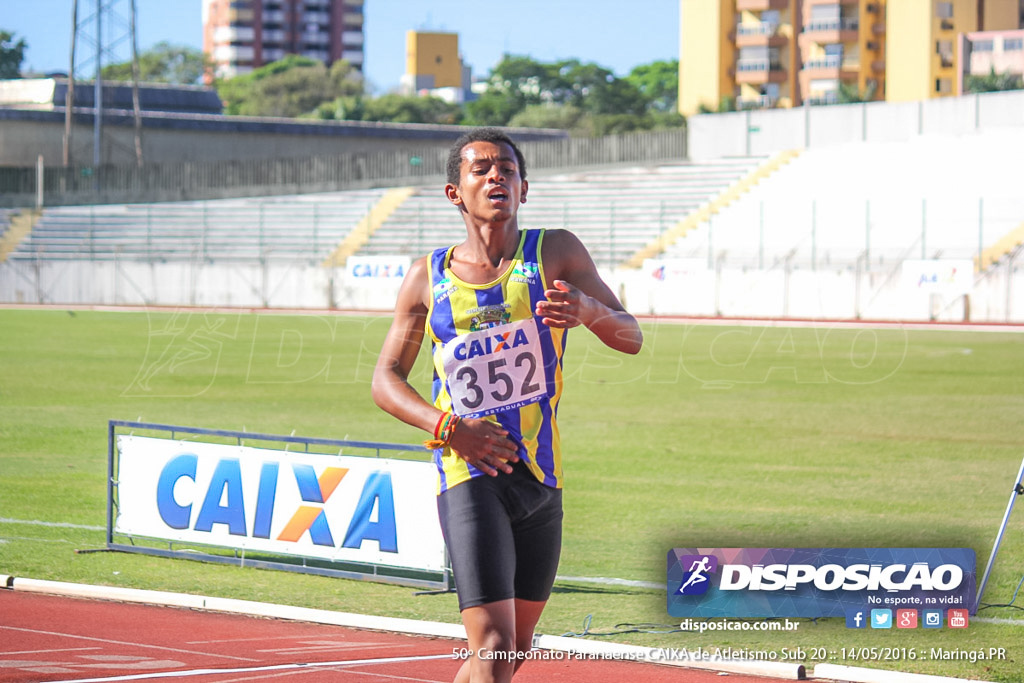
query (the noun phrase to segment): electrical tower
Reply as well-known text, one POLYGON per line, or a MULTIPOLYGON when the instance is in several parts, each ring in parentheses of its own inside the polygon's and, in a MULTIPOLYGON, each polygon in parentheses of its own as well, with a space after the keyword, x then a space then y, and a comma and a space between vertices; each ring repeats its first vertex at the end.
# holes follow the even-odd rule
MULTIPOLYGON (((104 107, 104 85, 101 78, 102 68, 108 64, 130 62, 132 67, 132 105, 134 124, 134 156, 136 164, 141 167, 143 162, 141 138, 141 109, 139 99, 139 68, 136 31, 136 0, 72 0, 72 25, 70 59, 65 106, 65 127, 63 151, 63 164, 68 167, 74 162, 84 166, 84 160, 74 158, 72 139, 76 80, 93 89, 93 126, 92 165, 94 172, 105 163, 112 163, 112 159, 104 158, 104 113, 110 114, 110 107, 104 107)), ((108 142, 115 147, 116 141, 111 137, 108 142)))

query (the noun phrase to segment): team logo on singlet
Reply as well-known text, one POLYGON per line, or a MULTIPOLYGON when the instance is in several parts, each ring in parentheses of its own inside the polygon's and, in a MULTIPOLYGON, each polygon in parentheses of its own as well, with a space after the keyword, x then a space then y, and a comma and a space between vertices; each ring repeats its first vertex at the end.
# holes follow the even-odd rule
POLYGON ((439 304, 449 298, 457 289, 457 285, 448 277, 443 277, 432 287, 432 293, 435 304, 439 304))
POLYGON ((470 318, 470 331, 476 331, 489 328, 508 323, 511 319, 511 314, 510 307, 506 304, 501 304, 489 305, 467 310, 466 313, 470 318))
POLYGON ((520 262, 515 265, 510 277, 511 281, 520 283, 533 284, 537 279, 539 272, 539 264, 532 262, 520 262))

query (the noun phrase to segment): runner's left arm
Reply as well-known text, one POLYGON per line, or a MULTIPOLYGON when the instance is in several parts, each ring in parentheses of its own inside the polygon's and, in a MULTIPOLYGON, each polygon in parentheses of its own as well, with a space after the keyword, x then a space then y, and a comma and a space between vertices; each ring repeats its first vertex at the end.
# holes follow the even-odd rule
POLYGON ((550 286, 545 292, 548 301, 538 302, 536 310, 543 323, 555 328, 569 328, 581 325, 589 328, 607 347, 630 354, 637 354, 642 347, 643 335, 635 318, 625 310, 621 303, 600 276, 588 251, 575 235, 565 230, 548 230, 545 235, 543 245, 545 276, 549 278, 550 286))

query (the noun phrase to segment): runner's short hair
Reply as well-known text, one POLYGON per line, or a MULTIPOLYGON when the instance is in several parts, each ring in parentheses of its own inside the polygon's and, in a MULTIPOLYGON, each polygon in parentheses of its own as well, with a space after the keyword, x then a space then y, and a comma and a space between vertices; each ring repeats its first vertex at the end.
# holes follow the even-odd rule
POLYGON ((526 180, 526 167, 525 160, 521 151, 512 139, 502 130, 495 128, 476 128, 462 135, 455 141, 450 150, 446 170, 448 183, 453 185, 458 186, 460 178, 460 169, 462 158, 462 152, 465 146, 475 142, 489 142, 497 144, 506 144, 511 147, 515 154, 521 180, 526 180))

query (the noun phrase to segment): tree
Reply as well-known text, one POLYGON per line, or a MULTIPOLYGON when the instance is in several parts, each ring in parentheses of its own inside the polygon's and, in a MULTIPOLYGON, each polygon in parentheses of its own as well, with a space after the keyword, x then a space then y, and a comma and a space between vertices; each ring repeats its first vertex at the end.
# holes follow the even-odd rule
POLYGON ((701 103, 698 109, 700 113, 704 114, 713 113, 725 113, 737 111, 736 106, 736 98, 731 95, 724 95, 720 98, 717 109, 712 108, 705 103, 701 103))
POLYGON ((363 90, 362 76, 346 61, 335 62, 329 70, 319 61, 290 54, 283 59, 264 66, 249 73, 216 83, 216 88, 225 106, 225 114, 234 115, 288 117, 292 118, 319 111, 323 104, 331 102, 339 98, 361 95, 363 90))
POLYGON ((390 94, 375 98, 367 98, 361 95, 340 97, 330 102, 321 103, 308 117, 324 120, 372 121, 402 123, 416 123, 450 125, 456 125, 461 122, 463 115, 462 107, 437 97, 424 97, 390 94))
POLYGON ((649 111, 647 117, 653 121, 653 129, 657 129, 676 128, 685 126, 686 121, 684 116, 675 109, 668 111, 649 111))
POLYGON ((469 125, 480 126, 504 126, 527 106, 516 98, 504 92, 493 90, 488 90, 475 100, 467 103, 465 123, 469 125))
MULTIPOLYGON (((165 42, 159 42, 152 49, 139 53, 139 80, 145 82, 190 85, 198 84, 206 71, 212 68, 212 63, 201 51, 184 46, 178 46, 165 42)), ((117 81, 129 81, 133 79, 132 65, 130 61, 109 65, 101 70, 102 79, 117 81)))
POLYGON ((506 55, 492 71, 487 82, 487 89, 478 99, 468 103, 466 107, 466 122, 471 125, 505 126, 517 114, 530 105, 537 105, 543 102, 542 93, 550 89, 552 77, 549 67, 528 57, 506 55))
POLYGON ((610 70, 593 63, 582 63, 577 60, 570 60, 558 64, 560 77, 567 86, 565 103, 574 105, 591 114, 623 114, 640 115, 646 110, 647 100, 635 86, 622 79, 618 79, 610 70))
POLYGON ((591 92, 585 100, 586 108, 594 114, 622 116, 626 115, 639 117, 644 115, 651 101, 632 84, 626 80, 617 78, 609 72, 607 76, 596 82, 591 92))
POLYGON ((652 99, 634 82, 616 77, 610 70, 593 63, 584 63, 574 59, 545 64, 527 57, 507 55, 490 73, 486 92, 466 107, 466 123, 474 125, 509 125, 513 121, 536 120, 552 121, 576 130, 605 128, 605 125, 584 124, 588 116, 625 116, 612 127, 635 129, 654 125, 639 120, 646 112, 652 99), (565 110, 542 108, 558 106, 569 107, 565 110))
POLYGON ((993 92, 1020 89, 1024 88, 1024 77, 1019 74, 1012 74, 1008 72, 997 74, 992 66, 988 75, 982 76, 968 75, 965 80, 965 91, 971 93, 993 92))
POLYGON ((544 64, 526 56, 506 55, 488 76, 487 89, 476 99, 460 107, 438 98, 390 94, 375 98, 367 95, 361 75, 344 62, 335 63, 328 72, 318 61, 293 55, 244 75, 216 83, 227 114, 258 116, 299 117, 327 120, 371 121, 555 128, 570 131, 577 135, 599 135, 684 126, 684 119, 674 110, 677 87, 677 62, 657 62, 635 68, 627 78, 619 78, 602 66, 573 59, 544 64))
POLYGON ((549 101, 562 102, 560 94, 568 86, 559 72, 559 64, 545 64, 524 56, 506 55, 492 71, 488 81, 488 88, 503 92, 515 98, 525 106, 549 101))
POLYGON ((366 101, 362 119, 370 121, 383 121, 399 123, 458 124, 462 118, 462 111, 459 105, 451 104, 438 97, 423 97, 389 94, 366 101))
POLYGON ((23 38, 14 43, 14 34, 0 29, 0 79, 16 79, 21 77, 20 72, 25 50, 27 46, 23 38))
POLYGON ((322 120, 349 120, 353 121, 364 120, 367 99, 360 95, 339 97, 332 101, 322 103, 306 117, 322 120))
POLYGON ((514 127, 537 128, 546 128, 566 130, 573 130, 577 128, 584 117, 584 112, 577 107, 570 105, 544 104, 540 105, 530 105, 511 118, 509 125, 514 127))
POLYGON ((870 81, 863 93, 859 90, 856 83, 850 82, 840 82, 837 95, 839 104, 846 104, 868 102, 873 101, 877 88, 877 81, 870 81))
POLYGON ((660 112, 673 112, 677 109, 679 78, 679 63, 677 59, 670 61, 656 61, 649 64, 635 67, 626 78, 649 102, 648 108, 660 112))

